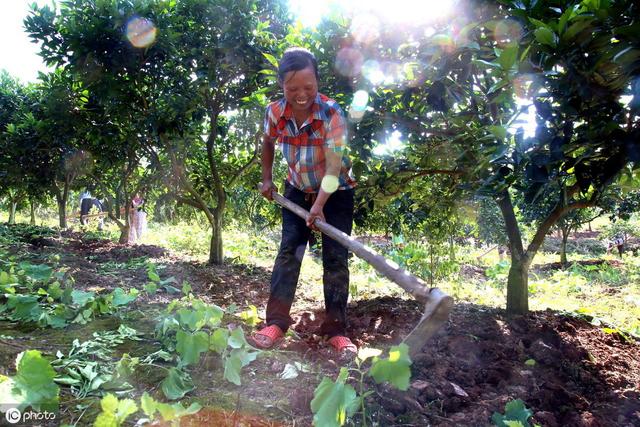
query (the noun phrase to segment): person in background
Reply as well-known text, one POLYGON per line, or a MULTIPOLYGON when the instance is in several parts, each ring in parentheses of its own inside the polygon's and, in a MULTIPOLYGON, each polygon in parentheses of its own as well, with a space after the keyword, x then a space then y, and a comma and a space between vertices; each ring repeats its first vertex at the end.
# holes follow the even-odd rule
POLYGON ((130 204, 129 219, 129 226, 128 243, 133 244, 140 239, 146 230, 147 222, 147 215, 144 209, 144 199, 137 192, 132 199, 130 204))
MULTIPOLYGON (((307 222, 286 209, 282 210, 282 239, 271 277, 270 295, 266 310, 266 326, 252 335, 255 346, 265 349, 273 347, 282 337, 292 323, 290 311, 297 285, 303 255, 316 219, 323 220, 347 234, 351 234, 353 218, 355 181, 350 176, 351 163, 346 153, 346 125, 343 113, 337 102, 318 92, 318 65, 313 54, 304 48, 290 48, 284 54, 278 67, 278 81, 284 92, 284 98, 269 104, 266 110, 262 148, 262 195, 272 200, 272 191, 277 191, 272 179, 275 142, 279 143, 288 165, 288 174, 283 196, 310 212, 307 222)), ((353 355, 358 349, 345 334, 347 325, 346 311, 349 287, 348 250, 332 239, 322 234, 323 285, 325 306, 325 317, 320 329, 320 335, 326 336, 330 345, 341 355, 353 355)))

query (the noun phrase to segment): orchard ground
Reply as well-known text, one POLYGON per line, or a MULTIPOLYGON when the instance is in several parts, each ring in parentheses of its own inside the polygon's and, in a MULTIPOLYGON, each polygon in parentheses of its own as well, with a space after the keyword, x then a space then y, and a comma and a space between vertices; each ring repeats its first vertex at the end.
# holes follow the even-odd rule
MULTIPOLYGON (((409 391, 403 392, 367 380, 365 386, 374 392, 366 399, 366 414, 358 413, 349 421, 357 425, 490 425, 493 412, 503 413, 506 403, 520 398, 533 413, 532 422, 544 426, 640 426, 640 347, 636 335, 640 327, 640 257, 570 253, 570 267, 562 269, 557 263, 558 254, 544 253, 535 258, 530 280, 530 315, 507 317, 504 311, 507 263, 500 261, 496 250, 478 258, 485 250, 458 247, 459 273, 435 284, 456 297, 456 305, 448 323, 413 360, 409 391)), ((141 357, 161 348, 154 338, 155 317, 177 296, 163 289, 152 295, 142 291, 148 281, 147 265, 153 263, 162 279, 173 277, 178 285, 187 280, 195 297, 224 308, 235 305, 244 316, 227 318, 229 328, 240 326, 247 332, 259 326, 268 295, 270 270, 277 246, 277 235, 228 229, 224 239, 228 262, 221 266, 205 265, 209 234, 195 225, 153 226, 139 246, 113 244, 115 231, 66 231, 42 238, 11 231, 20 238, 2 244, 3 256, 15 255, 42 263, 56 255, 75 280, 75 288, 106 293, 117 287, 141 290, 137 300, 116 316, 102 317, 86 324, 47 330, 1 322, 0 357, 3 375, 11 375, 16 354, 27 349, 38 349, 48 355, 68 351, 73 339, 89 339, 95 330, 115 330, 122 323, 141 332, 143 341, 126 343, 117 348, 116 360, 123 353, 141 357)), ((190 371, 197 387, 181 401, 187 403, 197 401, 206 409, 183 421, 183 425, 281 425, 312 425, 310 403, 322 376, 336 377, 341 363, 316 333, 322 318, 321 260, 307 254, 292 314, 295 324, 278 350, 265 352, 243 369, 241 387, 223 380, 219 357, 209 353, 190 371), (284 374, 289 366, 296 366, 294 377, 284 374)), ((349 306, 349 337, 360 347, 386 348, 399 343, 418 321, 424 308, 393 284, 381 278, 361 260, 351 258, 352 294, 349 306)), ((64 421, 89 426, 99 411, 98 397, 77 398, 63 387, 61 397, 61 415, 64 421)), ((145 391, 163 400, 159 385, 163 369, 138 369, 132 381, 139 396, 145 391)), ((587 238, 579 235, 571 247, 579 247, 587 238)))

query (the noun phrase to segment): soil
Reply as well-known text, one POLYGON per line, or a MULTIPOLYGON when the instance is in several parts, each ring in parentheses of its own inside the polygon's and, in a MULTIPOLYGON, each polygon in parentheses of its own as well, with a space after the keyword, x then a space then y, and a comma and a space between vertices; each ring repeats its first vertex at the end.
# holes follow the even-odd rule
MULTIPOLYGON (((366 387, 374 393, 367 398, 367 423, 388 426, 490 426, 493 412, 504 413, 505 403, 520 398, 533 413, 531 422, 543 426, 640 426, 640 343, 633 338, 605 331, 583 319, 554 312, 550 310, 509 317, 501 310, 457 302, 447 323, 413 360, 410 388, 405 393, 367 380, 366 387)), ((225 420, 222 425, 293 425, 300 426, 311 425, 313 417, 309 409, 314 389, 323 374, 336 378, 341 364, 317 332, 322 319, 321 301, 312 301, 299 294, 291 314, 295 324, 278 351, 267 352, 243 370, 243 386, 237 387, 222 380, 219 359, 207 358, 191 371, 197 387, 188 398, 211 406, 185 420, 186 425, 211 425, 212 420, 225 420), (286 364, 298 361, 313 368, 293 380, 284 380, 279 376, 286 364), (227 395, 226 402, 215 396, 227 395)), ((14 251, 27 251, 43 259, 54 253, 62 254, 62 263, 70 266, 78 288, 109 290, 117 286, 141 289, 146 282, 146 269, 142 266, 105 270, 105 263, 123 263, 129 260, 144 257, 167 266, 161 272, 162 277, 174 276, 179 283, 188 279, 195 295, 223 307, 236 303, 243 310, 250 304, 264 308, 268 297, 269 271, 246 265, 209 266, 185 261, 174 254, 154 246, 128 246, 104 241, 86 240, 77 232, 61 236, 10 248, 14 251)), ((419 321, 424 307, 414 300, 388 297, 350 302, 348 336, 359 346, 382 348, 398 344, 419 321)), ((174 295, 162 291, 151 298, 142 292, 131 311, 139 312, 174 299, 174 295)), ((0 341, 2 364, 22 350, 20 340, 11 342, 0 341)), ((139 390, 157 391, 157 381, 142 376, 139 390)), ((44 333, 35 331, 30 338, 32 347, 44 333)), ((42 344, 41 348, 53 355, 55 349, 42 344)), ((353 420, 358 426, 363 422, 359 413, 353 420)))

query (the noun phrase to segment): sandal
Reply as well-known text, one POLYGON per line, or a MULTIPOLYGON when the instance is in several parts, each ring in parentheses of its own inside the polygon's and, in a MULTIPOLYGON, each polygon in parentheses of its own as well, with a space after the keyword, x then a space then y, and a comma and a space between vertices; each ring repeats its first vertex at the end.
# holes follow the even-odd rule
POLYGON ((283 339, 284 335, 282 330, 276 325, 270 325, 253 334, 251 338, 255 347, 262 349, 269 349, 273 347, 283 339))
POLYGON ((355 354, 358 352, 357 348, 348 337, 338 335, 329 339, 328 342, 334 349, 337 353, 342 354, 349 354, 347 353, 355 354))

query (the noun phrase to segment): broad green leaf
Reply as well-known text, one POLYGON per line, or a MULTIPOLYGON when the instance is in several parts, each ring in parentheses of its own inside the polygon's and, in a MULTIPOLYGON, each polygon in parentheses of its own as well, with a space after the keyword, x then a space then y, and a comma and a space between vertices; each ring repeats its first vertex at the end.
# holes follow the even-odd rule
POLYGON ((220 355, 227 347, 227 342, 229 335, 228 329, 223 328, 218 328, 212 333, 210 340, 210 347, 220 355))
POLYGON ((258 316, 258 314, 257 307, 253 305, 250 305, 247 310, 242 312, 239 314, 240 318, 244 320, 249 326, 255 326, 260 320, 258 316))
POLYGON ((95 295, 93 292, 86 292, 79 290, 73 290, 71 293, 73 304, 75 304, 81 307, 85 305, 90 301, 94 299, 95 295))
POLYGON ((231 333, 228 340, 228 345, 232 348, 236 349, 244 346, 248 346, 244 333, 241 327, 236 327, 231 333))
POLYGON ((378 384, 386 380, 400 390, 407 390, 409 387, 409 382, 411 374, 410 366, 411 362, 408 353, 408 346, 403 343, 398 346, 391 347, 389 351, 389 357, 386 359, 375 358, 370 369, 369 373, 378 384))
POLYGON ((179 330, 176 335, 177 342, 176 351, 180 354, 181 360, 184 364, 196 364, 200 359, 200 353, 206 352, 209 348, 209 335, 203 331, 192 333, 179 330))
POLYGON ((548 28, 539 28, 534 31, 535 38, 539 43, 553 47, 557 47, 557 36, 553 31, 548 28))
POLYGON ((120 400, 112 394, 107 394, 101 401, 102 412, 99 414, 94 423, 94 427, 118 427, 122 425, 127 418, 138 410, 137 406, 133 400, 129 399, 120 400))
POLYGON ((138 294, 138 289, 131 289, 127 294, 123 289, 119 287, 112 292, 113 298, 112 302, 113 306, 121 306, 126 305, 133 301, 137 298, 138 294))
POLYGON ((148 271, 148 278, 152 281, 157 283, 158 282, 161 280, 159 275, 154 271, 148 271))
POLYGON ((202 328, 206 322, 205 316, 205 312, 201 310, 191 310, 184 308, 177 311, 179 321, 182 326, 186 326, 190 331, 196 331, 202 328))
POLYGON ((178 402, 171 404, 161 403, 157 403, 156 407, 164 421, 172 421, 179 418, 183 416, 194 414, 198 412, 202 407, 197 403, 193 403, 187 408, 185 408, 178 402))
POLYGON ((515 65, 517 57, 518 49, 518 45, 514 44, 508 46, 503 49, 498 58, 498 61, 504 70, 509 70, 515 65))
POLYGON ((146 416, 152 419, 156 411, 158 402, 145 391, 141 398, 141 408, 146 416))
POLYGON ((44 359, 39 351, 35 350, 28 350, 17 355, 16 364, 17 372, 14 378, 3 377, 0 386, 0 401, 7 403, 17 403, 20 410, 30 407, 37 411, 46 410, 51 411, 57 409, 58 401, 59 387, 54 383, 55 373, 48 360, 44 359))
POLYGON ((161 387, 166 397, 171 400, 175 400, 184 397, 185 394, 194 389, 193 382, 188 374, 176 368, 170 368, 167 377, 161 382, 161 387))
POLYGON ((518 424, 524 427, 530 427, 528 420, 532 416, 532 411, 527 408, 521 399, 517 399, 507 403, 505 406, 505 411, 504 415, 497 413, 497 412, 492 415, 492 422, 499 427, 507 427, 518 426, 518 424))
POLYGON ((339 375, 335 382, 332 382, 330 378, 325 377, 317 387, 314 392, 314 397, 311 403, 311 409, 314 415, 313 421, 316 426, 328 427, 341 426, 345 424, 347 416, 351 415, 355 412, 357 404, 359 400, 355 390, 352 386, 345 383, 348 376, 348 370, 343 367, 340 371, 339 375))
POLYGON ((235 349, 224 359, 224 378, 237 385, 241 385, 241 380, 240 375, 241 369, 252 361, 257 357, 258 352, 248 352, 244 349, 235 349))
POLYGON ((21 262, 18 266, 20 269, 24 270, 26 275, 32 279, 32 280, 45 282, 49 280, 53 272, 52 268, 46 265, 42 264, 34 265, 27 262, 21 262))

